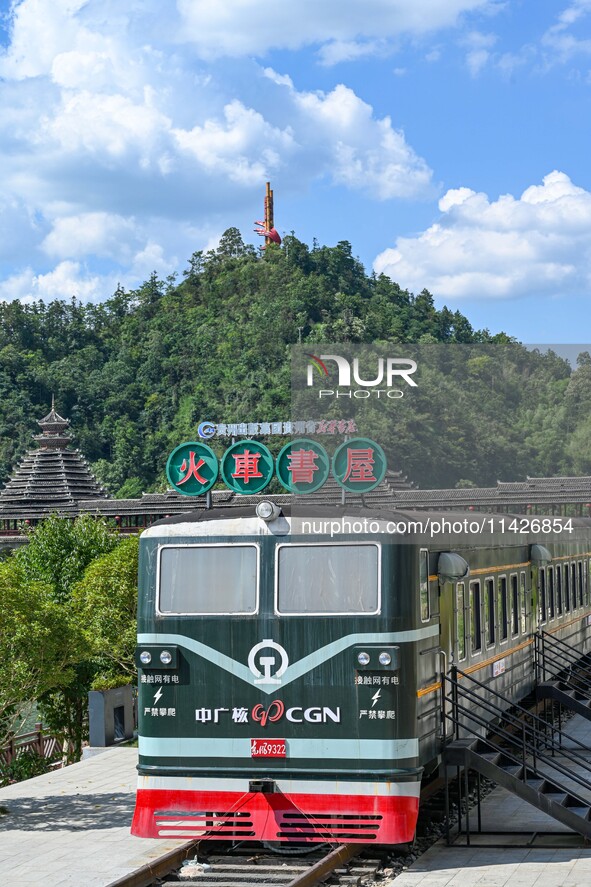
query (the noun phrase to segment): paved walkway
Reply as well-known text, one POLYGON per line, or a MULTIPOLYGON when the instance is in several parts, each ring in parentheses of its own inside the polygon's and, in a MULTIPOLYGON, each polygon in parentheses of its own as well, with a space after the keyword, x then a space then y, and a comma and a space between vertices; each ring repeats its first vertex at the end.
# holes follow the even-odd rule
MULTIPOLYGON (((575 835, 560 823, 501 788, 497 788, 482 802, 482 830, 491 834, 471 834, 472 847, 466 846, 465 837, 460 836, 457 843, 448 848, 443 840, 434 845, 403 873, 391 882, 392 887, 492 887, 573 887, 591 887, 591 847, 586 847, 583 838, 575 835), (532 846, 515 846, 526 844, 529 840, 532 846)), ((591 749, 591 722, 580 716, 574 716, 564 726, 565 730, 591 749)), ((472 809, 470 818, 472 830, 477 827, 476 809, 472 809)))
MULTIPOLYGON (((115 748, 68 768, 0 789, 0 885, 8 887, 104 887, 184 842, 133 838, 129 833, 136 783, 137 748, 115 748)), ((390 884, 394 887, 534 887, 591 887, 591 849, 557 822, 502 789, 496 789, 482 803, 483 829, 494 834, 473 837, 473 847, 457 844, 450 848, 440 841, 390 884), (515 846, 528 842, 533 832, 540 833, 531 847, 515 846)), ((578 717, 570 720, 566 729, 591 748, 591 722, 578 717)), ((476 811, 470 817, 475 828, 476 811)))
POLYGON ((0 885, 8 887, 103 887, 184 843, 180 841, 132 838, 129 831, 135 800, 137 752, 136 748, 114 748, 66 768, 0 789, 0 885))

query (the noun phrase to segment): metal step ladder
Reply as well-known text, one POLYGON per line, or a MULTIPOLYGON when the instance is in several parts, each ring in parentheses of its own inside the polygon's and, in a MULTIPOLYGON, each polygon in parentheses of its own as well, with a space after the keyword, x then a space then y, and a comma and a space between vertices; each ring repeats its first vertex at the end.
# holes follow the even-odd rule
POLYGON ((591 721, 591 654, 583 654, 565 641, 544 631, 538 631, 535 636, 535 658, 538 681, 536 693, 538 699, 550 699, 591 721))
MULTIPOLYGON (((533 713, 454 666, 447 675, 442 675, 442 717, 444 726, 453 724, 453 735, 444 741, 443 756, 446 778, 446 801, 449 841, 449 808, 448 767, 464 768, 465 797, 468 798, 468 775, 471 770, 498 784, 587 839, 591 839, 591 763, 580 753, 588 750, 583 744, 560 728, 533 713)), ((469 813, 466 809, 466 829, 469 843, 469 813)), ((480 806, 478 807, 478 823, 480 832, 480 806)))

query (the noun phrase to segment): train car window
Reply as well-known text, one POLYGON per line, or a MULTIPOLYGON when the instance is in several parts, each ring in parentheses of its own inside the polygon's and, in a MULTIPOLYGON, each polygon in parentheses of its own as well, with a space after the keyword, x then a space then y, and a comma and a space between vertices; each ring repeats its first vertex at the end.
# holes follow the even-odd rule
POLYGON ((480 651, 482 646, 481 617, 481 592, 480 581, 475 581, 470 583, 470 592, 471 598, 470 602, 471 616, 471 634, 472 638, 471 643, 473 653, 480 651))
POLYGON ((495 622, 494 579, 490 578, 485 580, 485 633, 487 640, 487 646, 495 644, 495 622))
POLYGON ((421 620, 424 622, 430 619, 429 581, 429 552, 425 549, 421 549, 420 554, 420 598, 421 620))
POLYGON ((498 612, 500 639, 502 641, 508 639, 509 618, 509 614, 507 592, 507 577, 502 575, 499 579, 498 590, 498 612))
POLYGON ((540 593, 539 602, 539 616, 541 624, 547 622, 547 599, 546 576, 546 568, 542 566, 539 570, 539 589, 540 593))
POLYGON ((254 614, 258 608, 258 547, 254 545, 212 545, 163 546, 160 550, 158 588, 158 612, 164 615, 173 614, 209 615, 254 614))
POLYGON ((525 572, 520 572, 520 592, 521 614, 521 633, 525 635, 527 622, 527 608, 526 595, 527 591, 526 580, 526 576, 525 572))
POLYGON ((514 573, 510 575, 511 614, 511 632, 513 637, 519 634, 519 627, 520 623, 519 618, 519 603, 518 580, 518 575, 514 573))
POLYGON ((568 564, 565 563, 563 573, 563 581, 564 595, 565 611, 568 612, 570 611, 570 577, 568 564))
POLYGON ((577 607, 577 596, 576 573, 576 565, 573 561, 570 566, 571 570, 571 590, 572 608, 574 611, 577 607))
POLYGON ((466 612, 465 589, 465 584, 461 582, 456 584, 456 631, 458 651, 458 660, 461 661, 466 658, 466 631, 465 618, 466 612))
POLYGON ((584 577, 585 589, 586 601, 588 605, 589 603, 590 596, 589 591, 590 591, 589 586, 589 579, 588 562, 584 560, 584 577))
POLYGON ((340 614, 374 614, 380 611, 380 552, 378 544, 371 544, 284 545, 278 546, 276 566, 276 609, 278 613, 289 615, 340 614))
POLYGON ((555 599, 554 576, 554 567, 548 567, 547 576, 548 590, 549 619, 554 619, 555 615, 555 599))
POLYGON ((555 568, 556 601, 557 614, 560 616, 563 611, 562 580, 562 567, 559 563, 555 568))
POLYGON ((582 561, 578 561, 577 564, 578 575, 579 597, 579 605, 582 607, 584 603, 584 593, 583 570, 583 566, 582 561))

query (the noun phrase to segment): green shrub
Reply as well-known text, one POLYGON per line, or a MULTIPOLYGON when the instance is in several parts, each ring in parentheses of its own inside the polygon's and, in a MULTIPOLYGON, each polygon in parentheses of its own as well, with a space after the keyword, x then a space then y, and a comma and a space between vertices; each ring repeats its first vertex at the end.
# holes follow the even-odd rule
POLYGON ((51 760, 43 757, 33 750, 25 750, 12 760, 10 764, 0 764, 0 786, 4 786, 12 783, 19 782, 37 776, 41 775, 49 771, 51 766, 51 760))

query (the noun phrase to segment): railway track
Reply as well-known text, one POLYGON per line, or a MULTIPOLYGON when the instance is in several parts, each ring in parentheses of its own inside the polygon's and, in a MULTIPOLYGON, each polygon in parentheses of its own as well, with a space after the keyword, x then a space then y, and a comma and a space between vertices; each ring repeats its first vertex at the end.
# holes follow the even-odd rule
POLYGON ((108 885, 108 887, 178 887, 183 884, 193 887, 242 887, 264 885, 271 887, 312 887, 330 877, 330 884, 336 887, 355 887, 374 878, 382 863, 376 848, 371 848, 368 856, 364 846, 359 844, 344 844, 325 852, 319 849, 300 856, 240 848, 224 854, 202 841, 199 845, 199 862, 196 855, 197 842, 193 842, 108 885))
MULTIPOLYGON (((326 882, 335 887, 353 887, 379 879, 379 870, 391 864, 387 861, 392 849, 381 845, 344 844, 326 851, 326 845, 309 846, 296 855, 290 845, 277 846, 277 852, 266 851, 263 845, 228 847, 216 841, 192 840, 137 870, 107 885, 107 887, 179 887, 183 884, 193 887, 246 887, 266 884, 270 887, 307 887, 326 882)), ((429 819, 441 820, 443 808, 443 779, 438 777, 423 787, 420 804, 419 829, 429 819)), ((419 839, 418 844, 426 843, 417 852, 421 852, 442 834, 438 832, 431 838, 419 839)))

